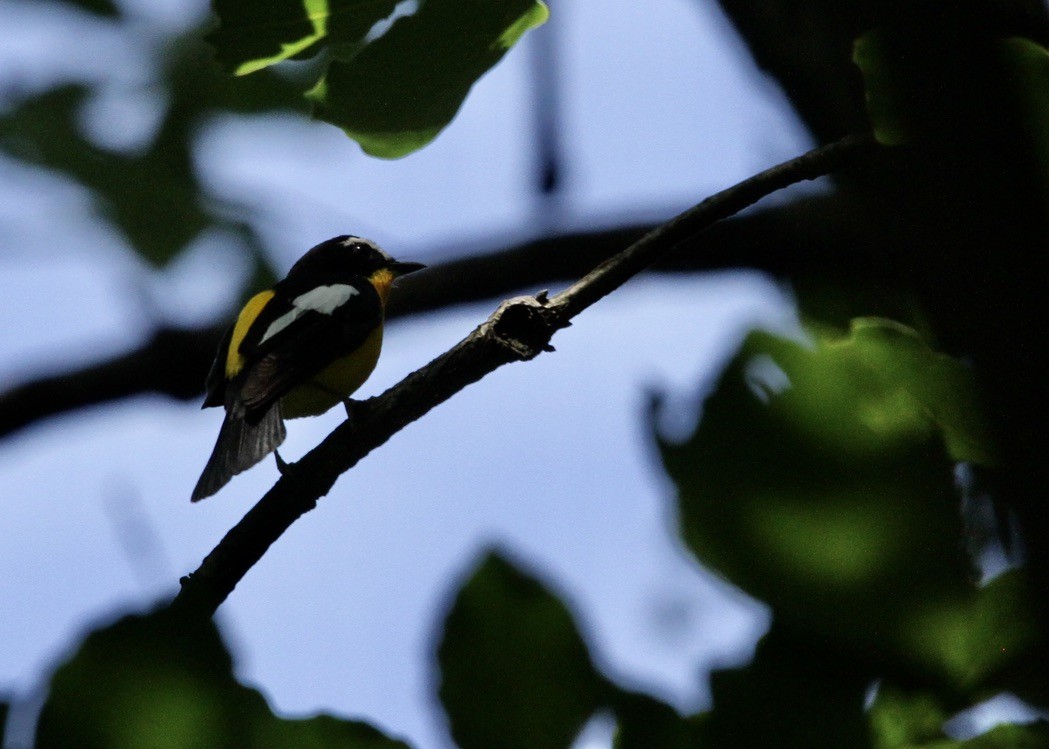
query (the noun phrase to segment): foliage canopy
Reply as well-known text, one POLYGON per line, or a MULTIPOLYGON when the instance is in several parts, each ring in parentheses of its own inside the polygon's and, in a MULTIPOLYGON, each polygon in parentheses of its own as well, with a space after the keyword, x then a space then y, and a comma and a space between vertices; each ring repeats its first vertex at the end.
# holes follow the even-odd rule
MULTIPOLYGON (((946 719, 1004 691, 1049 707, 1048 627, 1049 537, 1042 465, 1047 445, 1043 385, 1021 348, 1040 338, 1045 279, 1031 261, 1044 250, 1049 158, 1049 18, 1032 2, 894 4, 793 2, 789 31, 771 22, 784 11, 775 0, 723 0, 722 5, 762 66, 780 81, 800 116, 821 141, 869 122, 886 148, 874 163, 857 164, 836 177, 833 199, 859 207, 851 236, 872 239, 883 251, 878 275, 841 278, 833 290, 819 274, 796 278, 808 319, 808 339, 792 340, 757 331, 747 338, 706 400, 693 436, 675 444, 648 427, 676 492, 680 536, 695 558, 773 609, 773 624, 749 666, 713 674, 711 711, 684 717, 655 699, 625 690, 601 672, 568 606, 539 580, 496 551, 480 561, 455 596, 438 636, 439 698, 460 747, 567 747, 596 713, 616 719, 618 747, 730 746, 995 748, 1049 746, 1048 724, 1005 725, 967 741, 947 736, 946 719), (1028 555, 1001 569, 982 567, 988 549, 1013 552, 1004 519, 1017 516, 1028 555)), ((110 153, 85 138, 76 122, 89 88, 77 83, 32 94, 0 114, 0 147, 18 159, 67 175, 90 189, 100 211, 144 258, 159 266, 171 261, 203 230, 238 233, 253 250, 259 245, 242 210, 209 197, 193 165, 194 134, 215 112, 305 111, 346 131, 369 155, 400 158, 425 146, 451 123, 473 84, 549 14, 539 0, 423 0, 407 10, 391 0, 214 0, 216 23, 206 37, 225 73, 201 53, 200 33, 172 40, 158 75, 170 99, 152 142, 132 153, 110 153)), ((37 736, 38 746, 256 746, 398 747, 406 745, 363 723, 326 716, 291 721, 274 715, 259 693, 235 681, 230 656, 211 623, 162 609, 148 616, 128 617, 89 635, 52 677, 37 736)), ((107 2, 80 2, 89 11, 119 20, 119 8, 107 2)))

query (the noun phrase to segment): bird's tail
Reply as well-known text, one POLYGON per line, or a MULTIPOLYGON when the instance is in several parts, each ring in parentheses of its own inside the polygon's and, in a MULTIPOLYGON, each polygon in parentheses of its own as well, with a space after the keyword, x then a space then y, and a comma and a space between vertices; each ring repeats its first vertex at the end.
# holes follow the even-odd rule
POLYGON ((215 494, 234 476, 253 466, 279 447, 286 436, 279 400, 266 413, 257 425, 252 425, 243 418, 227 413, 221 427, 215 447, 190 498, 195 502, 215 494))

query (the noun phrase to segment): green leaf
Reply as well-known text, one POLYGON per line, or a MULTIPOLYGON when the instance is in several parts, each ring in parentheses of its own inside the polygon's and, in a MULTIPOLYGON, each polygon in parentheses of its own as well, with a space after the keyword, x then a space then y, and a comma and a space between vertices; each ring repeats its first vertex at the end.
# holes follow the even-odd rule
MULTIPOLYGON (((857 320, 848 336, 805 345, 760 333, 751 334, 706 404, 696 435, 682 445, 661 444, 664 464, 678 487, 682 535, 696 556, 748 592, 772 604, 775 615, 793 628, 820 633, 848 652, 875 652, 925 670, 960 687, 972 684, 995 665, 971 649, 977 620, 966 622, 979 606, 970 563, 961 551, 963 528, 953 473, 955 459, 990 460, 971 376, 963 366, 928 349, 912 331, 884 320, 857 320)), ((1012 638, 1020 621, 1002 633, 1012 638)))
POLYGON ((881 686, 869 714, 875 749, 1046 749, 1049 745, 1049 727, 1045 724, 1022 725, 1004 724, 970 740, 952 740, 943 733, 943 725, 951 714, 936 697, 927 692, 907 693, 891 687, 881 686))
POLYGON ((67 174, 92 190, 99 210, 124 232, 133 246, 148 260, 157 265, 164 265, 209 224, 192 171, 188 141, 132 154, 110 153, 92 144, 81 135, 76 122, 89 90, 80 86, 67 86, 48 91, 21 104, 0 118, 0 148, 27 162, 67 174))
POLYGON ((314 115, 343 129, 371 155, 387 158, 398 158, 428 145, 455 116, 473 84, 498 61, 526 30, 542 24, 549 14, 545 5, 537 0, 427 0, 415 15, 397 20, 389 30, 348 61, 333 61, 322 79, 308 95, 314 105, 314 115))
POLYGON ((54 674, 38 728, 37 749, 52 747, 133 747, 234 746, 233 735, 244 728, 243 709, 258 711, 258 704, 247 703, 231 677, 232 661, 211 622, 198 618, 182 618, 165 610, 146 617, 128 616, 108 628, 90 634, 74 655, 54 674))
POLYGON ((795 637, 775 626, 759 644, 753 661, 746 668, 713 672, 711 679, 713 706, 702 726, 702 742, 696 741, 695 746, 763 749, 772 745, 780 749, 861 748, 870 746, 869 729, 863 707, 865 691, 871 678, 865 672, 852 669, 833 652, 825 650, 820 642, 795 637))
POLYGON ((922 414, 941 432, 951 459, 994 467, 996 460, 989 428, 979 396, 975 373, 956 359, 934 352, 913 329, 878 318, 858 318, 851 325, 851 340, 838 345, 854 348, 861 362, 870 369, 880 372, 886 388, 896 388, 906 393, 908 409, 922 414))
POLYGON ((1013 87, 1020 104, 1019 110, 1023 118, 1026 132, 1037 152, 1044 173, 1049 171, 1049 50, 1032 40, 1021 38, 1012 38, 1002 42, 1002 50, 1010 85, 1013 87))
POLYGON ((301 95, 315 80, 309 76, 278 75, 271 70, 247 77, 231 77, 215 64, 211 48, 201 38, 201 32, 195 28, 183 35, 172 38, 166 48, 161 84, 172 99, 167 118, 161 129, 161 134, 166 127, 192 137, 203 119, 218 112, 227 111, 251 114, 278 111, 291 111, 305 116, 309 110, 301 95))
POLYGON ((231 216, 248 214, 248 209, 224 205, 205 194, 194 165, 193 143, 199 127, 217 110, 248 112, 284 110, 297 106, 304 111, 299 89, 269 74, 244 82, 228 78, 206 59, 204 45, 190 36, 174 41, 166 61, 162 90, 168 95, 166 109, 153 140, 140 149, 119 153, 97 146, 82 134, 79 122, 82 107, 93 91, 84 86, 69 84, 23 100, 0 115, 0 149, 25 163, 65 175, 89 189, 99 211, 142 257, 155 266, 165 266, 205 229, 244 234, 247 225, 231 216))
POLYGON ((162 609, 147 616, 127 616, 112 625, 89 634, 75 654, 54 673, 37 728, 37 749, 77 747, 83 749, 194 749, 198 747, 258 749, 304 749, 321 746, 349 749, 407 749, 405 744, 384 737, 368 725, 323 716, 301 721, 275 718, 261 694, 238 683, 232 675, 232 661, 211 620, 162 609))
POLYGON ((943 724, 954 711, 947 709, 937 697, 928 692, 909 693, 891 686, 882 685, 869 711, 870 723, 876 749, 1046 749, 1049 745, 1049 724, 1022 725, 1004 724, 970 740, 952 740, 943 732, 943 724))
MULTIPOLYGON (((958 689, 974 693, 990 679, 1000 687, 1023 694, 1026 681, 1020 677, 1013 681, 1010 674, 1023 665, 1032 663, 1032 656, 1045 648, 1044 633, 1040 632, 1030 611, 1031 589, 1021 570, 1013 570, 1000 576, 964 601, 947 601, 933 602, 910 620, 903 634, 904 646, 944 665, 958 689)), ((1040 660, 1038 664, 1044 667, 1046 661, 1040 660)))
POLYGON ((438 651, 440 677, 439 696, 450 721, 452 736, 462 749, 565 749, 599 705, 601 682, 590 662, 587 650, 566 607, 536 581, 493 553, 486 558, 458 594, 446 620, 438 651))
MULTIPOLYGON (((1002 127, 1016 115, 1022 128, 1012 131, 1012 140, 1027 138, 1026 145, 1035 149, 1044 171, 1049 165, 1049 51, 1039 43, 1018 37, 1002 41, 988 35, 986 48, 980 49, 981 40, 951 41, 950 20, 942 19, 948 23, 929 35, 912 28, 886 26, 873 29, 854 40, 853 60, 862 73, 868 114, 877 140, 891 146, 913 143, 920 137, 925 145, 942 146, 974 127, 987 127, 988 106, 993 112, 994 127, 1002 127), (994 71, 994 83, 983 77, 994 71), (980 86, 994 87, 979 94, 980 86), (989 105, 989 97, 998 101, 989 105)), ((988 13, 987 22, 993 27, 993 12, 988 13)))
POLYGON ((397 19, 385 33, 365 43, 366 35, 376 23, 392 15, 397 0, 267 0, 253 4, 244 0, 213 0, 221 26, 207 38, 215 45, 220 63, 238 75, 249 74, 287 59, 327 49, 332 53, 325 72, 308 94, 315 117, 339 126, 369 154, 385 158, 400 158, 430 143, 455 116, 473 84, 531 29, 544 23, 549 9, 539 0, 425 0, 415 14, 397 19))
POLYGON ((705 746, 701 742, 703 724, 707 716, 682 717, 671 707, 649 696, 628 692, 612 687, 612 703, 617 725, 613 749, 688 749, 692 747, 705 746))
POLYGON ((882 684, 868 712, 873 738, 873 744, 876 749, 891 749, 922 746, 944 740, 943 724, 951 714, 938 697, 928 692, 908 693, 893 686, 882 684))
POLYGON ((895 66, 900 62, 894 58, 888 35, 883 29, 873 29, 855 40, 853 50, 853 60, 860 70, 863 76, 867 109, 876 139, 884 145, 893 146, 903 145, 912 138, 912 126, 909 121, 908 106, 903 100, 895 66))
POLYGON ((319 43, 342 45, 359 43, 370 29, 393 12, 398 0, 213 0, 214 10, 220 21, 220 27, 206 38, 215 46, 218 61, 236 75, 246 75, 307 52, 317 52, 319 43))

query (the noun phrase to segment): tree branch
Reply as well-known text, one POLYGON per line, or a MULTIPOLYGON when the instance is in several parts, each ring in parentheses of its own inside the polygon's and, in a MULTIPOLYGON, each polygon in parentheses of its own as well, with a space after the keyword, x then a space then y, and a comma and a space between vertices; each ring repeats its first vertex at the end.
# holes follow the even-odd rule
POLYGON ((553 333, 571 324, 571 319, 659 259, 680 242, 786 186, 825 175, 848 161, 875 149, 870 135, 850 136, 772 168, 715 195, 649 233, 557 295, 548 298, 545 292, 533 297, 521 297, 504 302, 493 315, 457 345, 382 394, 359 404, 359 410, 299 461, 290 465, 280 479, 226 536, 193 573, 181 579, 182 587, 173 605, 212 615, 252 566, 297 518, 315 507, 318 499, 328 493, 339 476, 401 429, 469 385, 508 362, 530 360, 548 349, 553 333))
MULTIPOLYGON (((758 211, 717 224, 699 240, 686 240, 652 267, 661 272, 704 272, 732 268, 752 268, 782 278, 823 278, 832 273, 839 279, 872 278, 886 269, 877 261, 883 241, 866 207, 859 201, 840 193, 804 199, 758 211)), ((393 319, 466 303, 497 298, 524 289, 548 286, 578 277, 655 228, 649 223, 556 235, 498 246, 498 242, 478 242, 474 254, 431 266, 427 271, 401 279, 386 314, 393 319)), ((0 394, 0 437, 4 437, 47 417, 142 393, 158 393, 185 400, 201 396, 204 378, 226 324, 204 328, 161 328, 141 347, 125 354, 63 373, 31 379, 0 394)))
POLYGON ((202 391, 204 376, 225 328, 221 327, 189 330, 172 328, 161 328, 141 347, 111 360, 54 376, 47 376, 18 385, 0 395, 0 437, 6 436, 46 417, 140 393, 158 392, 182 399, 198 397, 202 391))

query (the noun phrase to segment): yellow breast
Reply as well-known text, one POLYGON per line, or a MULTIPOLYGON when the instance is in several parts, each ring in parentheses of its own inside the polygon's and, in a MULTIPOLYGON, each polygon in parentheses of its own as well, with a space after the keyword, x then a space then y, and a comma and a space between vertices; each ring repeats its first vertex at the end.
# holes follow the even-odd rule
POLYGON ((348 397, 362 385, 375 368, 382 346, 382 327, 380 326, 369 335, 358 349, 349 355, 334 361, 310 381, 295 388, 282 398, 282 410, 284 418, 294 418, 319 415, 340 403, 342 397, 348 397))

